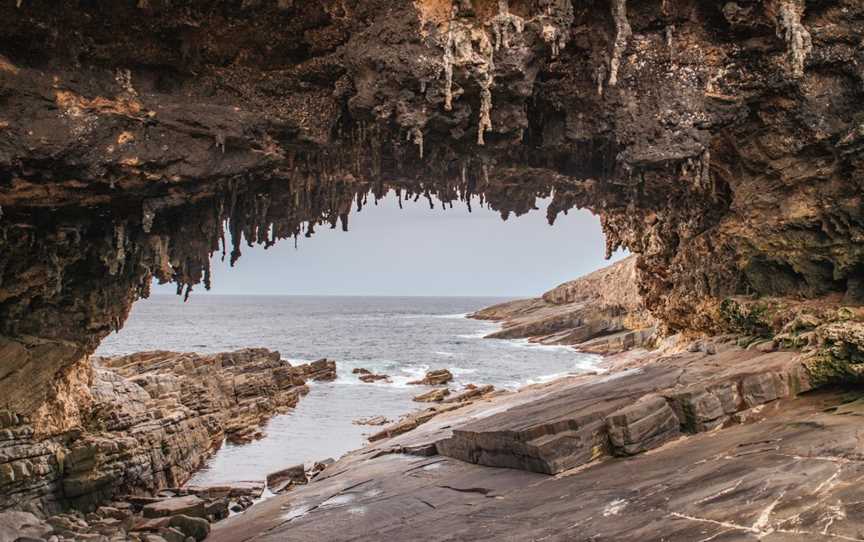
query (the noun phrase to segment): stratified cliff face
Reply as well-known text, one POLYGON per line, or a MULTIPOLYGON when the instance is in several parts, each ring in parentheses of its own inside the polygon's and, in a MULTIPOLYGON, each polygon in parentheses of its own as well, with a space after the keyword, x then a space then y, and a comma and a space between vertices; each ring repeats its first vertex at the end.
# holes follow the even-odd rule
POLYGON ((504 339, 527 338, 531 341, 549 345, 571 345, 581 351, 603 354, 617 353, 639 346, 649 346, 657 337, 656 330, 658 323, 646 308, 637 286, 636 270, 637 257, 631 256, 621 261, 577 279, 562 284, 548 291, 538 298, 511 301, 492 306, 473 313, 468 317, 502 322, 502 329, 487 336, 487 338, 504 339))
POLYGON ((638 254, 639 285, 646 304, 668 329, 719 329, 718 307, 726 295, 755 293, 789 297, 834 294, 838 302, 860 303, 864 270, 862 170, 864 163, 864 5, 854 0, 773 0, 718 3, 701 0, 454 0, 250 0, 223 2, 148 0, 72 2, 8 0, 0 4, 0 347, 0 404, 36 417, 38 427, 50 433, 76 423, 77 392, 66 387, 76 366, 108 332, 121 326, 133 301, 146 293, 153 276, 186 290, 209 279, 208 255, 220 250, 239 258, 243 241, 267 244, 313 230, 318 223, 346 224, 350 209, 393 188, 409 197, 434 196, 446 203, 475 194, 503 214, 530 211, 537 196, 555 195, 549 217, 578 205, 600 215, 610 250, 622 246, 638 254))

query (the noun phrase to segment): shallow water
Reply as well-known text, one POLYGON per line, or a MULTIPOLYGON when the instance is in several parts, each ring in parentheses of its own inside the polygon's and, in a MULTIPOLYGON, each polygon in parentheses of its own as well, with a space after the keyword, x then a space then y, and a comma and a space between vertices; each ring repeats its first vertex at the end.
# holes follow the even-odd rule
POLYGON ((276 350, 291 364, 327 357, 337 361, 338 379, 330 383, 311 383, 311 391, 291 414, 275 417, 266 425, 267 438, 244 446, 226 444, 191 482, 199 485, 245 480, 260 480, 270 472, 292 465, 341 455, 364 444, 366 435, 379 429, 351 424, 356 417, 383 415, 391 419, 423 406, 410 400, 427 388, 407 385, 430 369, 447 368, 455 375, 455 389, 468 383, 487 384, 513 389, 526 384, 547 381, 564 374, 592 370, 598 358, 563 347, 533 345, 524 340, 508 341, 481 338, 500 327, 495 323, 465 319, 465 314, 504 300, 499 298, 319 297, 293 296, 231 296, 200 295, 183 304, 176 296, 156 296, 136 304, 124 329, 105 340, 97 353, 107 355, 155 349, 181 351, 218 352, 247 347, 264 347, 276 350), (351 372, 356 366, 392 376, 392 383, 363 384, 351 372))

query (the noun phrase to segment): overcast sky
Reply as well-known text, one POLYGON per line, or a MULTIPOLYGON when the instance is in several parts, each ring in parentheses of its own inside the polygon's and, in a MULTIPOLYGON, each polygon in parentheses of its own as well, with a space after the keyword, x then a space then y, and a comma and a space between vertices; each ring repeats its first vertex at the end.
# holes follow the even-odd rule
MULTIPOLYGON (((427 201, 407 202, 400 211, 394 195, 351 215, 349 232, 320 228, 311 239, 300 238, 297 250, 291 240, 281 242, 269 249, 243 247, 243 255, 232 270, 217 254, 213 264, 213 294, 389 295, 442 296, 535 296, 557 285, 608 264, 604 257, 604 238, 597 218, 587 211, 571 211, 568 216, 561 215, 552 228, 547 224, 545 215, 546 201, 540 201, 539 210, 503 222, 498 213, 474 204, 470 214, 463 203, 443 211, 439 206, 431 211, 427 201)), ((154 293, 171 293, 173 286, 154 287, 154 293)), ((204 295, 204 287, 198 286, 192 295, 204 295)))

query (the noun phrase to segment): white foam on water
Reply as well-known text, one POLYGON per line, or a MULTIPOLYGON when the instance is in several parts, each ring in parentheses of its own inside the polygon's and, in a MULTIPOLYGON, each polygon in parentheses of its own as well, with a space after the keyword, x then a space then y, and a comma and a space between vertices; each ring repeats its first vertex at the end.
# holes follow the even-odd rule
POLYGON ((511 339, 503 342, 515 347, 537 349, 537 350, 558 351, 575 351, 572 346, 566 345, 549 345, 532 342, 528 339, 511 339))
POLYGON ((541 375, 536 377, 530 378, 526 380, 526 384, 528 385, 545 383, 553 381, 574 374, 567 372, 559 372, 545 375, 541 375))
POLYGON ((439 351, 435 351, 434 354, 444 357, 452 358, 453 357, 461 357, 462 355, 463 354, 459 354, 450 352, 439 351))
POLYGON ((469 339, 483 339, 489 334, 496 330, 482 330, 477 332, 469 334, 463 334, 457 335, 458 338, 469 339))
POLYGON ((435 318, 450 319, 466 319, 469 313, 458 313, 456 314, 434 315, 431 316, 435 318))
POLYGON ((455 314, 410 314, 400 315, 399 318, 410 319, 420 319, 424 318, 429 319, 429 318, 442 319, 465 319, 469 313, 459 313, 455 314))

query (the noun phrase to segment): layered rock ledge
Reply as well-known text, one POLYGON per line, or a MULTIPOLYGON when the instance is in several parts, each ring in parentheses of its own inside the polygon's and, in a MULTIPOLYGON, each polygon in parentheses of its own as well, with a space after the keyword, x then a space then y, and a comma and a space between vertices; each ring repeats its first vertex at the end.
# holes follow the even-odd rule
POLYGON ((215 527, 213 541, 304 540, 542 540, 691 541, 708 539, 739 540, 857 540, 864 525, 857 509, 864 493, 854 481, 863 473, 856 434, 864 401, 862 395, 810 390, 810 376, 798 352, 746 350, 722 341, 706 352, 624 354, 607 359, 610 374, 574 377, 476 401, 439 413, 409 432, 378 441, 335 462, 308 485, 265 502, 215 527))
POLYGON ((261 435, 260 426, 271 416, 289 411, 308 390, 306 379, 335 379, 335 363, 326 360, 294 367, 281 360, 279 353, 263 349, 251 349, 208 355, 186 353, 150 352, 95 360, 89 376, 89 398, 87 406, 75 405, 86 412, 83 424, 56 437, 36 436, 26 419, 5 411, 0 416, 0 511, 15 509, 45 515, 66 510, 70 506, 85 512, 120 494, 151 494, 162 488, 181 486, 225 440, 241 442, 261 435))
POLYGON ((613 354, 636 347, 648 345, 657 340, 659 321, 650 314, 638 289, 636 258, 632 256, 622 261, 572 281, 563 284, 543 294, 540 298, 512 301, 486 308, 469 315, 470 318, 502 322, 502 329, 487 336, 496 339, 527 339, 541 344, 572 345, 581 351, 602 354, 613 354))

